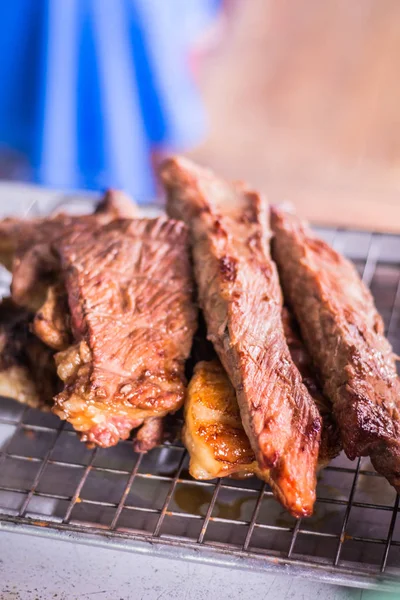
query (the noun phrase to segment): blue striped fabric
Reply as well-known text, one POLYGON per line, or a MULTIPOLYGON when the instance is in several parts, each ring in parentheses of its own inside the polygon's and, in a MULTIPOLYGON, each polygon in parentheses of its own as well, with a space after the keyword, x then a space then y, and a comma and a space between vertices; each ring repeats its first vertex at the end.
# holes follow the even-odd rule
POLYGON ((218 0, 14 0, 0 3, 0 82, 0 144, 23 153, 29 158, 34 180, 42 184, 67 189, 101 189, 107 186, 121 187, 134 195, 139 202, 148 201, 155 192, 151 166, 151 150, 158 149, 178 150, 189 146, 198 140, 204 130, 204 116, 199 98, 190 76, 188 65, 188 50, 190 44, 214 15, 218 6, 218 0))

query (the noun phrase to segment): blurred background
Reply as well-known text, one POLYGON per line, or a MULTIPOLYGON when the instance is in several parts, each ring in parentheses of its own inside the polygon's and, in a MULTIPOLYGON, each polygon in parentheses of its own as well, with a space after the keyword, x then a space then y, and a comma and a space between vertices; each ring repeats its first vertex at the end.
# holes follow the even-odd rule
POLYGON ((400 84, 400 3, 396 0, 219 0, 15 0, 0 7, 2 29, 0 59, 0 177, 32 182, 64 190, 85 189, 97 190, 109 186, 122 187, 142 203, 154 201, 158 194, 153 175, 154 166, 168 153, 182 152, 230 178, 245 179, 265 193, 272 202, 291 200, 302 214, 317 223, 338 224, 400 232, 400 84))

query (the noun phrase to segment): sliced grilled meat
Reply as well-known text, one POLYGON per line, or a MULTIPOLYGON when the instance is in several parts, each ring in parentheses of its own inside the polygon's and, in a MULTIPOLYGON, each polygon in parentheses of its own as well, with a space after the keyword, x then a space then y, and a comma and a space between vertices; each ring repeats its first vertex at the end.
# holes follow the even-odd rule
POLYGON ((59 383, 56 373, 53 355, 54 353, 30 332, 30 327, 32 320, 32 315, 25 310, 15 305, 9 297, 1 301, 0 306, 0 395, 12 398, 31 407, 49 411, 53 397, 59 390, 59 383))
POLYGON ((0 262, 12 272, 11 294, 14 302, 35 312, 45 301, 48 287, 56 283, 59 267, 57 255, 53 252, 52 244, 60 238, 64 232, 70 229, 84 228, 89 223, 94 220, 100 224, 105 224, 116 218, 133 218, 137 213, 137 207, 124 193, 113 190, 109 190, 97 208, 94 215, 73 216, 64 214, 58 214, 50 217, 29 219, 7 218, 0 222, 0 262))
POLYGON ((54 411, 60 418, 68 420, 81 435, 83 440, 104 447, 110 446, 128 437, 131 430, 150 417, 160 417, 179 408, 183 403, 185 392, 184 364, 189 354, 196 323, 196 310, 192 301, 193 289, 188 251, 188 232, 185 224, 162 218, 151 220, 117 220, 102 228, 90 223, 85 229, 69 230, 57 244, 57 251, 61 259, 62 272, 68 296, 74 345, 56 355, 59 376, 65 383, 64 391, 56 397, 54 411))
POLYGON ((104 197, 97 206, 95 210, 95 215, 105 215, 107 219, 115 219, 122 218, 131 219, 139 217, 139 211, 137 205, 133 202, 132 198, 121 190, 110 189, 105 192, 104 197))
POLYGON ((160 417, 147 418, 136 434, 133 444, 134 452, 145 453, 156 447, 158 445, 162 443, 164 434, 164 418, 160 417))
POLYGON ((71 343, 71 333, 68 300, 63 284, 60 282, 49 287, 47 291, 45 302, 35 315, 32 326, 33 331, 46 345, 55 350, 65 350, 71 343))
POLYGON ((343 446, 349 458, 368 455, 377 471, 384 475, 395 488, 400 492, 400 384, 396 372, 395 359, 390 344, 384 336, 383 322, 375 307, 372 296, 360 279, 353 265, 312 233, 310 229, 293 214, 276 206, 272 211, 272 226, 274 234, 274 255, 278 263, 285 294, 297 316, 305 343, 319 371, 325 394, 333 401, 334 414, 340 429, 343 446))
POLYGON ((286 340, 294 363, 300 372, 304 384, 307 388, 311 396, 314 400, 322 418, 322 425, 321 442, 319 452, 319 466, 324 467, 341 452, 342 446, 339 429, 335 419, 332 413, 333 409, 331 401, 323 394, 320 383, 317 379, 310 355, 305 346, 300 334, 298 324, 292 312, 288 308, 284 306, 282 312, 282 318, 286 340))
POLYGON ((321 420, 314 402, 302 382, 301 375, 293 363, 285 338, 281 319, 282 299, 276 268, 270 257, 268 216, 267 207, 256 193, 239 184, 229 184, 184 159, 170 159, 163 165, 162 178, 167 191, 169 215, 182 219, 191 227, 194 263, 200 303, 206 319, 208 334, 235 389, 243 424, 261 470, 269 474, 274 493, 293 515, 302 516, 311 514, 315 498, 316 472, 321 430, 321 420))
MULTIPOLYGON (((254 474, 269 482, 270 476, 268 471, 259 469, 248 438, 244 431, 239 412, 235 391, 230 381, 218 359, 198 362, 188 388, 188 395, 185 404, 185 422, 183 430, 183 440, 190 454, 190 474, 197 479, 210 479, 232 475, 240 476, 254 474)), ((341 442, 338 428, 332 414, 332 404, 322 393, 314 373, 310 356, 301 339, 296 321, 290 311, 284 306, 282 314, 285 335, 293 361, 303 377, 303 381, 317 405, 321 415, 323 424, 318 462, 319 469, 324 467, 341 452, 341 442)))

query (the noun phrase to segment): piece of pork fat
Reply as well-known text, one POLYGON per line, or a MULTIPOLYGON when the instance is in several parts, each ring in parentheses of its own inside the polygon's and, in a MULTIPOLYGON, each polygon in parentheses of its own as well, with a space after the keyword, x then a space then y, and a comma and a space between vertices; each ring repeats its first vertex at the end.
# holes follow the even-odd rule
MULTIPOLYGON (((188 387, 188 392, 184 407, 184 423, 182 438, 190 456, 189 472, 195 479, 210 479, 229 476, 241 477, 254 474, 270 483, 270 473, 265 469, 259 469, 255 456, 242 424, 235 391, 218 358, 211 361, 201 361, 196 364, 193 375, 188 387)), ((313 377, 307 376, 306 385, 315 400, 323 418, 323 426, 318 463, 318 469, 324 468, 341 450, 340 441, 337 428, 328 409, 327 402, 319 390, 313 377)), ((296 349, 296 358, 301 355, 296 349)), ((289 347, 293 356, 292 349, 288 339, 289 347)), ((300 352, 305 352, 304 347, 300 352)), ((296 348, 298 343, 296 337, 296 348)))
POLYGON ((268 215, 267 208, 258 195, 241 184, 229 184, 217 178, 209 171, 198 167, 189 161, 175 158, 164 162, 161 174, 167 193, 168 211, 172 217, 182 219, 191 227, 193 256, 200 304, 205 316, 208 334, 235 389, 243 424, 261 470, 268 471, 274 493, 289 511, 298 517, 312 514, 315 499, 316 471, 321 431, 321 420, 315 404, 302 382, 301 375, 293 363, 285 338, 281 319, 282 297, 276 268, 270 257, 268 215))
POLYGON ((226 373, 218 359, 210 361, 201 361, 196 364, 188 389, 187 399, 184 406, 184 426, 182 432, 182 440, 189 453, 190 458, 189 471, 194 478, 201 480, 205 480, 234 475, 240 477, 256 474, 269 482, 269 474, 265 469, 259 470, 250 442, 243 428, 235 391, 226 373))
MULTIPOLYGON (((63 284, 61 282, 48 288, 46 301, 34 317, 31 327, 33 332, 48 346, 53 349, 58 351, 65 350, 70 347, 72 340, 72 336, 67 294, 63 284)), ((143 453, 147 452, 161 443, 162 443, 164 435, 164 417, 154 417, 145 420, 136 434, 133 444, 134 451, 143 453)))
POLYGON ((182 222, 160 218, 156 219, 118 220, 104 227, 87 226, 85 230, 71 231, 64 235, 55 247, 59 255, 70 309, 74 344, 56 355, 59 377, 65 382, 65 388, 55 399, 54 411, 60 418, 68 420, 81 435, 82 440, 104 447, 110 446, 129 436, 131 430, 150 417, 161 417, 180 408, 185 396, 184 365, 190 351, 198 314, 193 303, 193 285, 188 250, 188 229, 182 222))
POLYGON ((349 458, 368 455, 377 470, 400 492, 400 383, 396 372, 395 359, 390 344, 384 336, 383 322, 375 307, 371 294, 361 280, 354 266, 322 240, 318 239, 306 225, 296 215, 285 209, 272 207, 272 226, 274 234, 274 255, 278 263, 285 294, 295 312, 301 328, 303 338, 314 361, 319 370, 325 393, 333 402, 333 411, 340 429, 343 446, 349 458))
POLYGON ((139 210, 137 204, 133 201, 131 197, 121 190, 110 189, 106 191, 104 196, 95 209, 94 214, 98 216, 105 215, 107 220, 110 220, 120 218, 128 218, 126 219, 137 218, 139 215, 139 210))
POLYGON ((137 216, 138 211, 137 207, 131 199, 122 192, 115 190, 108 190, 92 215, 73 216, 65 214, 58 214, 47 217, 26 219, 22 218, 6 218, 0 222, 0 263, 12 272, 11 294, 14 301, 18 304, 34 312, 40 307, 45 300, 48 287, 57 282, 57 276, 59 268, 58 259, 52 249, 53 242, 59 239, 64 232, 70 228, 76 229, 94 221, 99 224, 106 224, 117 218, 132 218, 137 216))

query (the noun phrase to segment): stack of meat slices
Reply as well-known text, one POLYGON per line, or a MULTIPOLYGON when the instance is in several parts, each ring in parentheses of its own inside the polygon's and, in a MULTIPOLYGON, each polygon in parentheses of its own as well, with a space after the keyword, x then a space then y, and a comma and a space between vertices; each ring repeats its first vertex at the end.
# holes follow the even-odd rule
POLYGON ((240 183, 229 184, 187 160, 178 158, 166 161, 161 173, 167 195, 167 210, 172 217, 183 220, 190 227, 193 262, 200 306, 204 314, 208 336, 220 360, 197 363, 190 386, 185 411, 184 441, 191 456, 190 471, 194 477, 206 479, 224 475, 254 473, 268 482, 276 496, 291 513, 298 517, 311 514, 315 499, 316 469, 323 466, 343 448, 349 457, 370 456, 375 467, 400 492, 400 387, 391 346, 384 337, 382 321, 376 310, 371 296, 351 264, 313 234, 293 213, 275 207, 270 216, 267 204, 259 195, 240 183), (283 308, 282 283, 285 302, 291 312, 283 308))
POLYGON ((343 449, 350 458, 369 455, 375 467, 400 492, 400 387, 393 354, 371 296, 351 264, 318 238, 294 214, 279 208, 270 209, 261 197, 241 183, 230 184, 184 159, 169 159, 160 172, 166 190, 168 218, 140 219, 132 203, 119 193, 110 191, 94 214, 78 217, 62 215, 33 220, 7 219, 0 223, 0 260, 12 273, 11 297, 0 306, 0 391, 32 406, 47 408, 71 423, 85 443, 109 448, 139 427, 135 440, 136 451, 147 451, 162 440, 164 418, 184 405, 183 440, 190 454, 190 473, 198 479, 255 474, 269 483, 277 499, 296 517, 311 515, 315 501, 316 473, 343 449), (193 376, 186 391, 185 369, 197 323, 194 284, 212 351, 197 334, 192 352, 193 376))
POLYGON ((30 312, 18 306, 9 298, 4 298, 0 304, 0 396, 13 398, 33 408, 38 408, 49 411, 53 403, 53 397, 59 390, 59 384, 55 369, 54 358, 54 352, 39 340, 30 330, 33 316, 30 312))
POLYGON ((34 340, 43 355, 51 358, 53 369, 52 378, 63 389, 42 394, 24 357, 17 353, 14 328, 3 328, 3 363, 0 367, 0 386, 7 395, 34 406, 51 404, 54 413, 71 423, 84 442, 109 447, 129 437, 132 429, 142 426, 135 439, 135 449, 145 452, 162 440, 162 417, 182 407, 185 395, 185 362, 189 355, 198 313, 193 302, 193 287, 188 248, 188 230, 184 223, 165 218, 149 219, 136 218, 134 206, 119 193, 110 192, 94 214, 81 217, 58 215, 47 219, 25 220, 7 219, 0 224, 2 261, 12 272, 11 299, 7 300, 16 313, 23 311, 25 333, 34 340), (6 357, 11 354, 20 367, 15 376, 15 365, 6 357))

